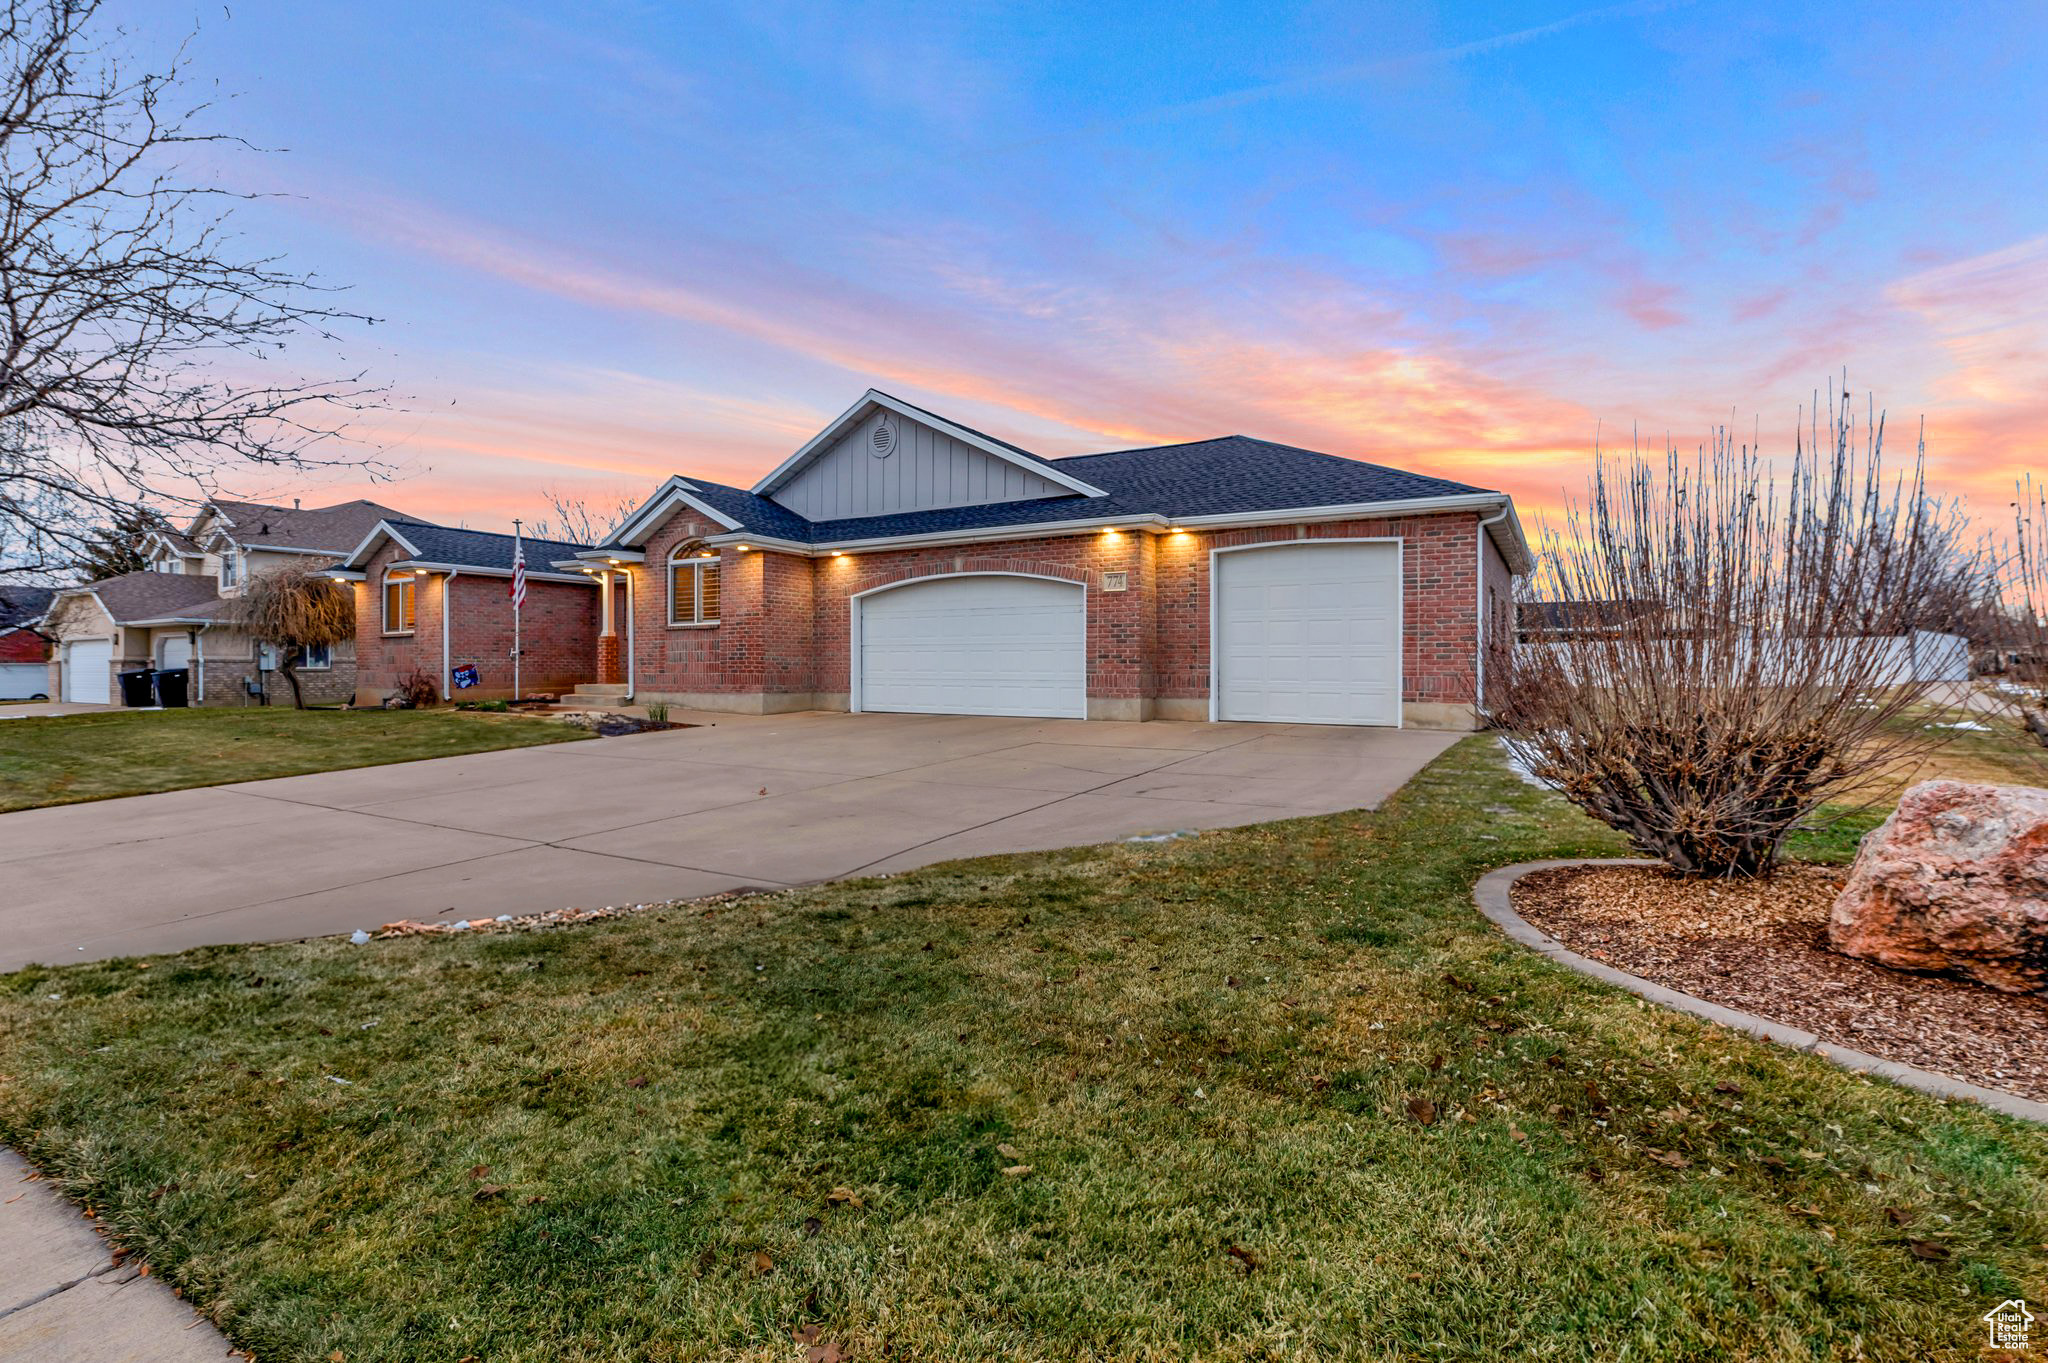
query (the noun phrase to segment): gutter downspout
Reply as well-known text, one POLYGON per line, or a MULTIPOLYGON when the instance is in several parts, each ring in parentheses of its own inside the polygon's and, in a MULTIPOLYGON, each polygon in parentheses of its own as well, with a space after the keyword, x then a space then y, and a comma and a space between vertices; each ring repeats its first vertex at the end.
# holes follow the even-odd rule
POLYGON ((452 700, 452 678, 450 644, 450 625, 452 590, 452 583, 460 574, 459 569, 451 569, 444 575, 441 607, 442 643, 441 691, 444 702, 452 700))
POLYGON ((1476 544, 1477 556, 1475 578, 1475 720, 1482 719, 1485 689, 1486 640, 1487 626, 1485 607, 1485 553, 1488 540, 1486 529, 1507 519, 1512 507, 1511 502, 1503 500, 1499 510, 1490 517, 1482 517, 1477 524, 1476 544))
POLYGON ((209 622, 200 626, 193 636, 195 651, 197 704, 202 708, 205 704, 205 670, 204 635, 211 626, 209 622))

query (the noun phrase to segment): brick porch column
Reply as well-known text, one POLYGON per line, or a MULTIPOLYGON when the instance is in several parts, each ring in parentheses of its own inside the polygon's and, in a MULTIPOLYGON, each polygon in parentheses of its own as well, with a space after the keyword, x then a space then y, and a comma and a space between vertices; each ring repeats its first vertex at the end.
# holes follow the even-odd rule
POLYGON ((616 628, 614 598, 615 575, 610 570, 600 574, 601 608, 601 628, 597 648, 598 684, 617 684, 624 680, 620 642, 616 628))

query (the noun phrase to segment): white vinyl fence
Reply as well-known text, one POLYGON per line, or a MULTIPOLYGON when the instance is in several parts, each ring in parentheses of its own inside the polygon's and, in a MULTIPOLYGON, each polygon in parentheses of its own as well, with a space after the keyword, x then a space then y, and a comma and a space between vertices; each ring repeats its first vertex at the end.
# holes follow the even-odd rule
MULTIPOLYGON (((1971 679, 1970 643, 1960 636, 1925 630, 1903 635, 1818 640, 1781 636, 1734 643, 1729 662, 1730 673, 1746 671, 1753 653, 1761 653, 1756 663, 1764 679, 1789 684, 1795 681, 1825 682, 1847 669, 1863 672, 1866 657, 1872 685, 1892 686, 1916 683, 1967 682, 1971 679), (1873 658, 1865 650, 1876 650, 1873 658)), ((1518 649, 1554 651, 1567 675, 1576 672, 1574 662, 1580 650, 1598 650, 1598 641, 1518 644, 1518 649)), ((1689 641, 1669 640, 1674 668, 1682 666, 1689 641)))

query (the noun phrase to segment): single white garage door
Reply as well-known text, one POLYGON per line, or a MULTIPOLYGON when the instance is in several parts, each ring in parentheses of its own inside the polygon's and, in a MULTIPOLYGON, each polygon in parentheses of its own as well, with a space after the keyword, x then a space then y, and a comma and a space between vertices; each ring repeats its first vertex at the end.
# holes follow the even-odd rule
POLYGON ((159 662, 158 666, 165 670, 190 668, 193 650, 191 638, 187 635, 166 635, 158 643, 159 662))
POLYGON ((105 704, 110 702, 112 646, 112 640, 87 640, 65 644, 63 675, 63 699, 68 702, 105 704))
POLYGON ((859 710, 876 711, 1086 718, 1086 632, 1084 592, 1080 585, 1048 579, 994 575, 933 578, 858 598, 859 710))
POLYGON ((22 700, 46 693, 48 682, 48 667, 40 663, 0 663, 0 700, 22 700))
POLYGON ((1312 541, 1219 553, 1215 559, 1214 681, 1217 719, 1398 726, 1401 719, 1401 594, 1399 545, 1391 543, 1316 543, 1312 541))

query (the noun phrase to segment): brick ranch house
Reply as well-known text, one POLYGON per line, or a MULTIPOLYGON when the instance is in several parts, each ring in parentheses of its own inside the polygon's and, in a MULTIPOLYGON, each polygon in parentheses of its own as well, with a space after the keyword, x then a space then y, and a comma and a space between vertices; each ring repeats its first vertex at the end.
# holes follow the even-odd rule
MULTIPOLYGON (((1511 645, 1510 584, 1532 557, 1506 494, 1240 436, 1050 460, 873 389, 749 490, 672 476, 602 544, 528 564, 597 588, 554 607, 561 669, 644 700, 750 714, 812 709, 1131 719, 1234 720, 1473 728, 1488 651, 1511 645)), ((415 532, 391 526, 393 543, 368 543, 351 558, 383 640, 407 589, 418 613, 449 586, 418 584, 466 568, 443 545, 394 543, 415 532)), ((510 612, 417 616, 404 663, 444 678, 458 657, 501 656, 510 612)), ((363 700, 392 684, 388 667, 363 663, 363 700)))
MULTIPOLYGON (((325 567, 343 558, 372 525, 404 513, 363 499, 317 509, 213 499, 204 504, 184 528, 152 532, 145 540, 146 569, 56 591, 43 628, 57 643, 48 668, 48 694, 64 701, 120 704, 119 672, 143 669, 186 669, 190 704, 222 707, 291 702, 291 688, 278 669, 278 651, 233 625, 236 600, 255 576, 288 567, 325 567)), ((312 651, 296 670, 309 704, 345 700, 356 692, 355 647, 349 642, 312 651)))
MULTIPOLYGON (((356 584, 355 704, 373 706, 394 693, 415 671, 434 681, 443 700, 503 699, 513 697, 513 612, 509 593, 515 537, 394 518, 377 523, 331 575, 356 584)), ((521 612, 519 689, 526 693, 567 691, 597 674, 599 611, 599 581, 589 573, 555 571, 551 561, 584 552, 589 546, 528 537, 523 541, 529 590, 521 612)))

